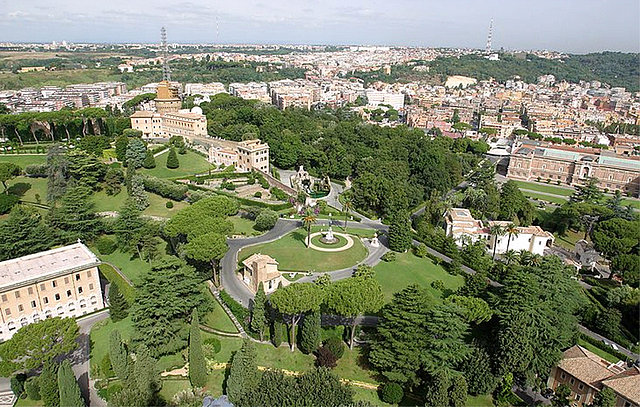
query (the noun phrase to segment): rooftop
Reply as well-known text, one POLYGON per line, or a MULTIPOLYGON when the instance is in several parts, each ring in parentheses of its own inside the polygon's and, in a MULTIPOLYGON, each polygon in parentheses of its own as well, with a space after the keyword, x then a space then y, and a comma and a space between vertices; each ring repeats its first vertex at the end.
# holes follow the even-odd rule
POLYGON ((594 387, 600 382, 616 374, 619 370, 610 369, 611 366, 619 367, 617 365, 613 365, 599 356, 578 345, 576 345, 564 351, 564 355, 558 366, 560 368, 582 382, 594 387))
POLYGON ((68 271, 91 267, 96 265, 101 261, 83 244, 79 242, 74 244, 57 248, 21 257, 0 262, 0 290, 14 286, 26 283, 35 279, 39 279, 58 274, 68 271))

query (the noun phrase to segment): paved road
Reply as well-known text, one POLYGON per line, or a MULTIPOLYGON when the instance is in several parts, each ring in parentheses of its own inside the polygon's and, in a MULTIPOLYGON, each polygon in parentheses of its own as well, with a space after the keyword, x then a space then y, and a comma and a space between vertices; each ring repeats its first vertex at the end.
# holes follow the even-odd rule
POLYGON ((95 314, 77 319, 80 334, 78 340, 80 347, 71 356, 72 368, 77 379, 84 398, 89 401, 90 406, 106 407, 107 403, 99 397, 93 385, 94 381, 89 378, 90 341, 89 334, 94 324, 109 317, 109 311, 106 309, 95 314))

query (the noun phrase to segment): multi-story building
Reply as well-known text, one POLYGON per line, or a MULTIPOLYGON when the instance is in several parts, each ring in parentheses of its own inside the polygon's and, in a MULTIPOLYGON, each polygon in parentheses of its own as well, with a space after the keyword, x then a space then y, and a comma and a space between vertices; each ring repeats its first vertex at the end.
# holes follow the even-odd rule
POLYGON ((616 396, 615 407, 640 407, 640 369, 636 366, 628 368, 624 362, 610 363, 599 356, 576 344, 564 352, 563 358, 556 367, 552 368, 550 375, 547 381, 547 386, 554 390, 563 383, 571 389, 570 399, 572 407, 583 407, 591 404, 596 394, 606 388, 612 389, 616 396))
POLYGON ((238 142, 220 139, 213 139, 208 142, 209 161, 218 165, 226 165, 224 166, 234 165, 238 171, 247 171, 257 170, 265 173, 269 173, 269 145, 260 141, 259 139, 249 140, 238 142))
POLYGON ((473 217, 468 209, 460 208, 451 208, 445 215, 445 228, 447 236, 453 237, 459 247, 462 247, 470 242, 484 241, 489 252, 493 253, 495 247, 495 253, 502 254, 512 250, 516 252, 521 251, 526 251, 534 254, 543 255, 545 247, 550 247, 554 241, 553 235, 549 232, 543 230, 538 226, 516 227, 516 233, 511 235, 506 234, 500 235, 494 235, 490 233, 493 226, 500 226, 504 228, 511 222, 501 221, 490 221, 484 222, 473 217))
POLYGON ((0 339, 8 340, 23 326, 51 317, 77 317, 104 308, 104 304, 98 271, 99 259, 83 244, 79 242, 75 244, 0 262, 0 339))
POLYGON ((156 91, 157 96, 155 100, 156 111, 160 114, 175 113, 179 111, 182 103, 179 94, 179 88, 171 84, 167 81, 163 81, 158 83, 156 91))
POLYGON ((402 109, 404 106, 404 94, 385 91, 381 91, 374 89, 366 89, 365 92, 367 99, 368 105, 373 106, 377 106, 381 104, 391 105, 390 106, 395 109, 402 109))
POLYGON ((207 136, 207 120, 198 106, 190 110, 183 110, 163 114, 146 111, 138 111, 133 113, 130 117, 131 123, 131 127, 136 130, 140 130, 145 138, 158 138, 163 137, 168 138, 174 136, 181 136, 190 139, 207 136))
POLYGON ((513 150, 511 155, 507 175, 510 178, 529 181, 534 180, 547 180, 575 186, 583 184, 586 179, 595 178, 599 180, 599 188, 611 191, 620 191, 636 197, 640 196, 640 160, 625 158, 619 155, 602 153, 598 154, 583 153, 578 151, 556 149, 531 145, 525 145, 513 150))
POLYGON ((253 293, 257 293, 260 283, 263 283, 263 289, 267 294, 276 290, 280 283, 284 281, 281 274, 278 270, 278 262, 270 256, 259 253, 255 253, 242 262, 243 266, 242 273, 242 280, 249 288, 253 293))

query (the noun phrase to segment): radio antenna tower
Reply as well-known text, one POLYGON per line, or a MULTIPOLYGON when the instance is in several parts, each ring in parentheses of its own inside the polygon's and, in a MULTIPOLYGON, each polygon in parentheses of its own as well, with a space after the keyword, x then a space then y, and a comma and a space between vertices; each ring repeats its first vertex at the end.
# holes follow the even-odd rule
POLYGON ((492 45, 493 25, 493 19, 491 19, 488 33, 486 45, 486 53, 491 53, 492 45))
POLYGON ((161 29, 161 36, 162 58, 162 63, 163 81, 170 81, 171 75, 170 69, 168 63, 168 50, 166 30, 164 26, 161 29))

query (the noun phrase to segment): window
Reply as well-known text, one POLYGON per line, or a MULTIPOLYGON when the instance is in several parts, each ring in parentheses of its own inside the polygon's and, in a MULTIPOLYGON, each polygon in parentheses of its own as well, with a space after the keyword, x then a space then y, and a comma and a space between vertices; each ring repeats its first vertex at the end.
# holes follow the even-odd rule
POLYGON ((578 386, 578 387, 581 391, 584 387, 583 383, 580 383, 578 386))
POLYGON ((20 304, 18 306, 18 311, 21 312, 24 310, 23 306, 24 305, 20 304))
POLYGON ((78 287, 78 292, 81 293, 83 292, 83 288, 82 287, 78 287))
POLYGON ((47 297, 43 297, 43 302, 46 304, 50 303, 49 302, 47 297))
POLYGON ((93 290, 93 286, 94 288, 93 284, 89 284, 89 290, 93 290))
POLYGON ((16 299, 19 299, 20 297, 20 293, 19 291, 15 291, 14 294, 16 299))
POLYGON ((28 293, 29 295, 33 295, 33 289, 32 287, 28 287, 28 293))
POLYGON ((69 281, 68 277, 65 277, 64 280, 65 284, 68 284, 69 282, 69 281))
POLYGON ((580 401, 581 397, 581 395, 577 394, 575 396, 575 400, 580 401))
POLYGON ((565 379, 566 376, 564 372, 562 372, 561 375, 561 379, 565 379))
POLYGON ((57 287, 57 283, 56 280, 53 280, 52 283, 51 282, 53 288, 57 287))
POLYGON ((67 293, 67 297, 71 297, 72 293, 71 294, 71 290, 67 290, 66 295, 67 293))
POLYGON ((79 281, 80 279, 80 274, 76 274, 75 277, 76 281, 79 281))
POLYGON ((571 377, 570 382, 572 385, 575 383, 575 379, 573 378, 572 379, 571 377))
POLYGON ((46 291, 46 288, 44 283, 43 283, 41 284, 40 285, 40 290, 42 291, 46 291))
POLYGON ((60 300, 60 296, 59 294, 55 294, 54 298, 55 298, 56 301, 59 301, 60 300))
POLYGON ((6 294, 2 294, 2 295, 1 297, 3 302, 7 301, 7 297, 6 294))
POLYGON ((7 315, 11 315, 11 310, 8 308, 5 309, 5 314, 7 315))
POLYGON ((92 275, 91 270, 88 270, 87 273, 87 277, 91 277, 92 275))
POLYGON ((31 303, 32 308, 36 308, 37 304, 36 306, 36 301, 34 300, 32 300, 31 303))

